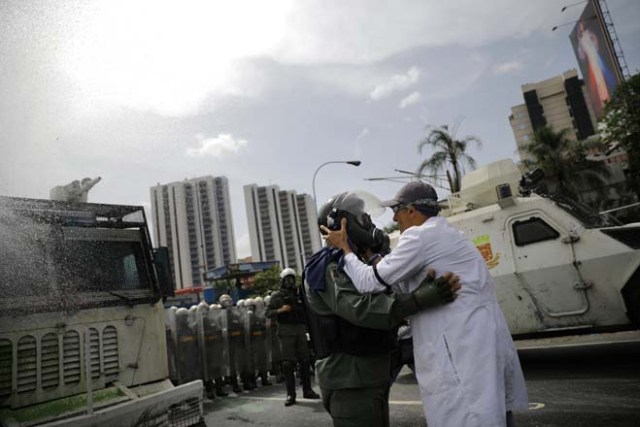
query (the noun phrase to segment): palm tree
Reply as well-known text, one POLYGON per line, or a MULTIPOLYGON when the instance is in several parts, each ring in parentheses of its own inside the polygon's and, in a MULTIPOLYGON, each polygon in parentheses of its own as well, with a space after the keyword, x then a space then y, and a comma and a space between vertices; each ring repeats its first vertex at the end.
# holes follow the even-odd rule
POLYGON ((599 149, 602 144, 596 139, 581 141, 574 141, 567 138, 568 128, 560 131, 554 131, 550 126, 543 126, 535 131, 533 141, 524 147, 524 151, 532 156, 534 160, 524 160, 524 164, 529 167, 533 166, 538 167, 544 172, 546 181, 551 193, 563 196, 576 198, 583 190, 602 187, 605 182, 604 178, 611 174, 604 162, 588 160, 586 155, 590 149, 599 149))
POLYGON ((424 160, 420 165, 418 169, 418 175, 427 170, 435 180, 438 174, 444 172, 446 175, 451 193, 456 193, 460 191, 461 178, 465 171, 464 165, 468 165, 471 169, 475 169, 476 163, 474 159, 465 153, 470 143, 475 143, 480 149, 482 144, 479 138, 475 136, 466 136, 461 139, 456 139, 456 133, 459 125, 457 122, 450 131, 448 125, 438 127, 430 125, 425 128, 429 132, 428 136, 418 143, 418 152, 422 155, 422 151, 425 146, 432 148, 434 152, 432 156, 424 160))

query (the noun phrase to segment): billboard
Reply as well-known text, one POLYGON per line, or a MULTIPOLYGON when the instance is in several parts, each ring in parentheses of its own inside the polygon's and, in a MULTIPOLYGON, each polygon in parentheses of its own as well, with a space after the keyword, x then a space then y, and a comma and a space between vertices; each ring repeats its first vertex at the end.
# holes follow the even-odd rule
POLYGON ((602 118, 604 105, 608 99, 612 96, 615 89, 622 80, 622 73, 608 31, 606 27, 598 0, 589 0, 580 17, 570 35, 570 39, 580 67, 587 89, 590 103, 597 119, 602 118))

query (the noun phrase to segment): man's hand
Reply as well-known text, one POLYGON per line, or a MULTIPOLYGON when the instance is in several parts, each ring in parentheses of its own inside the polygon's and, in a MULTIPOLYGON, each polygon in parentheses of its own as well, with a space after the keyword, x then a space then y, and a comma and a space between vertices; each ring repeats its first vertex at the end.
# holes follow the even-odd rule
POLYGON ((418 288, 411 293, 418 309, 421 310, 445 304, 454 301, 457 297, 457 293, 461 288, 459 277, 451 272, 446 273, 434 280, 435 274, 434 270, 429 269, 427 276, 421 283, 418 288))
POLYGON ((337 248, 343 250, 345 254, 352 253, 351 249, 348 244, 347 239, 347 219, 342 217, 341 222, 341 226, 340 230, 333 231, 323 225, 320 226, 323 235, 322 236, 329 246, 337 248))
POLYGON ((280 313, 283 313, 290 312, 292 309, 291 305, 287 304, 285 304, 277 310, 279 314, 280 313))

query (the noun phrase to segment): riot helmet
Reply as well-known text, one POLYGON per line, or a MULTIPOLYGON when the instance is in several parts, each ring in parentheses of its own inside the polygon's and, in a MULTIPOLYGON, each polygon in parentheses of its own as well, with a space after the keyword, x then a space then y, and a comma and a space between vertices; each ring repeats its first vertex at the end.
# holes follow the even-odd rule
POLYGON ((228 308, 232 307, 233 303, 233 301, 231 297, 227 294, 224 294, 220 296, 219 301, 220 305, 224 308, 228 308))
POLYGON ((371 218, 371 210, 383 210, 378 201, 373 203, 367 199, 377 200, 374 196, 363 192, 345 192, 331 197, 318 211, 318 224, 323 225, 331 230, 340 230, 342 217, 347 219, 347 234, 351 243, 356 246, 356 251, 361 253, 370 248, 374 253, 385 255, 389 252, 389 237, 384 231, 376 227, 371 218))
POLYGON ((281 283, 281 287, 287 289, 292 290, 296 290, 296 271, 291 268, 286 268, 280 273, 281 283))

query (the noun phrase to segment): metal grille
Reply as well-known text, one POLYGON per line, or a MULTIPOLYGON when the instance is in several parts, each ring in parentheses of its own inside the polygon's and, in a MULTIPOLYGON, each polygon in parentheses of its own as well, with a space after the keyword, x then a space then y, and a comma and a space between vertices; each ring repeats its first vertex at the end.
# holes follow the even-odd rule
POLYGON ((10 396, 12 385, 12 365, 13 361, 12 344, 10 340, 2 339, 0 342, 0 398, 10 396))
POLYGON ((100 346, 99 335, 98 330, 93 328, 89 328, 90 361, 91 378, 95 379, 100 377, 100 346))
POLYGON ((17 350, 17 393, 24 393, 36 390, 37 380, 37 345, 35 337, 31 336, 24 336, 18 341, 17 350))
POLYGON ((202 403, 201 398, 193 397, 179 403, 172 405, 169 409, 169 422, 171 426, 178 427, 185 427, 198 425, 203 421, 201 417, 202 411, 202 403))
POLYGON ((81 367, 80 344, 80 337, 77 331, 67 331, 63 337, 63 376, 65 384, 79 384, 81 377, 81 367))
POLYGON ((105 376, 117 376, 119 372, 118 338, 116 328, 112 326, 106 326, 103 331, 103 365, 105 376))
POLYGON ((59 350, 59 340, 57 334, 49 333, 41 339, 41 385, 43 389, 48 389, 58 387, 60 380, 60 366, 59 361, 60 357, 59 350))

